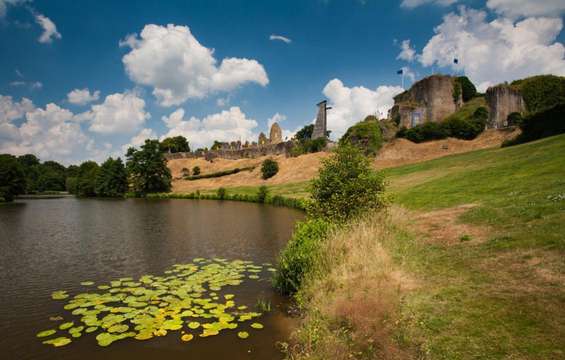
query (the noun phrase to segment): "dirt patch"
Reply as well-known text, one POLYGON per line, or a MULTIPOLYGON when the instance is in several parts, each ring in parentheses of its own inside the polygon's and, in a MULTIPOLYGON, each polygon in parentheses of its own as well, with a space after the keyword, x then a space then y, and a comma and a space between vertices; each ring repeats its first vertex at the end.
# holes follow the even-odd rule
POLYGON ((505 140, 513 138, 519 134, 519 130, 497 130, 491 129, 485 131, 474 140, 463 140, 452 138, 422 143, 417 144, 405 139, 395 139, 385 144, 375 159, 374 164, 377 168, 385 168, 394 167, 402 165, 416 163, 445 156, 498 146, 505 140))
POLYGON ((437 210, 422 213, 413 211, 412 216, 413 221, 412 226, 414 230, 425 235, 425 241, 429 243, 447 245, 459 244, 463 242, 476 243, 485 241, 491 233, 489 227, 466 224, 459 221, 459 217, 468 210, 478 206, 474 204, 465 204, 459 206, 437 210))

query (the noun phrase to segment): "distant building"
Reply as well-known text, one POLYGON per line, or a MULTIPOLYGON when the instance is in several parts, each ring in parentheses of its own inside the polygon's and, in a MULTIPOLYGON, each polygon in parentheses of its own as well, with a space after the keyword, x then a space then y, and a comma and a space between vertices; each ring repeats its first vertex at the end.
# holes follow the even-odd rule
POLYGON ((323 138, 327 137, 327 110, 330 109, 327 105, 327 101, 325 100, 317 104, 318 108, 318 112, 312 135, 312 139, 323 138))

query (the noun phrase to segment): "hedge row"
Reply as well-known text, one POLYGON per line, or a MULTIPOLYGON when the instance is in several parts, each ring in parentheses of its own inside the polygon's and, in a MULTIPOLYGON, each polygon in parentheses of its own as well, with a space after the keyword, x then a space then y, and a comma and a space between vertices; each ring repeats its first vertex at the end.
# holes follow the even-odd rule
POLYGON ((250 171, 254 170, 254 166, 250 167, 240 168, 236 168, 212 173, 202 174, 189 176, 185 176, 184 179, 190 181, 207 178, 212 178, 221 177, 238 173, 242 171, 250 171))

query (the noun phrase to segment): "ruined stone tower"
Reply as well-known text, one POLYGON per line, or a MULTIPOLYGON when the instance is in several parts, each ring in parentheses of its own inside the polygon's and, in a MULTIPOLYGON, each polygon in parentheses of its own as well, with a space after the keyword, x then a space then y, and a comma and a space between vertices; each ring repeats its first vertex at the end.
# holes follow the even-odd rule
POLYGON ((259 135, 258 140, 258 145, 261 146, 266 145, 268 142, 268 140, 266 136, 262 131, 259 135))
POLYGON ((269 139, 271 144, 275 144, 283 142, 282 141, 282 131, 280 127, 276 121, 271 127, 270 131, 270 135, 269 139))
POLYGON ((522 96, 519 91, 506 84, 501 84, 487 89, 486 98, 489 108, 489 120, 487 126, 490 128, 503 128, 508 126, 507 117, 513 112, 522 113, 525 111, 524 101, 522 96))
POLYGON ((327 136, 327 111, 328 109, 326 100, 325 100, 317 104, 318 108, 318 112, 312 135, 312 139, 322 138, 327 136))

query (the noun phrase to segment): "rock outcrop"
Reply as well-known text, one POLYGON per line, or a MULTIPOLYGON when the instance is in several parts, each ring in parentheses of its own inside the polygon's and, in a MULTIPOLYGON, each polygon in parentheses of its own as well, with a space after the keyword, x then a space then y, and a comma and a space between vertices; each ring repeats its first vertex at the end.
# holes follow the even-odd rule
POLYGON ((394 120, 401 127, 409 128, 430 121, 438 122, 443 120, 450 115, 459 109, 463 103, 460 86, 455 77, 440 75, 432 75, 417 82, 408 90, 394 97, 395 104, 389 113, 389 119, 394 120))
POLYGON ((506 84, 501 84, 487 89, 486 96, 486 100, 489 107, 489 119, 487 127, 492 128, 503 128, 508 126, 508 115, 515 112, 522 113, 525 111, 525 106, 523 98, 519 91, 506 84))

